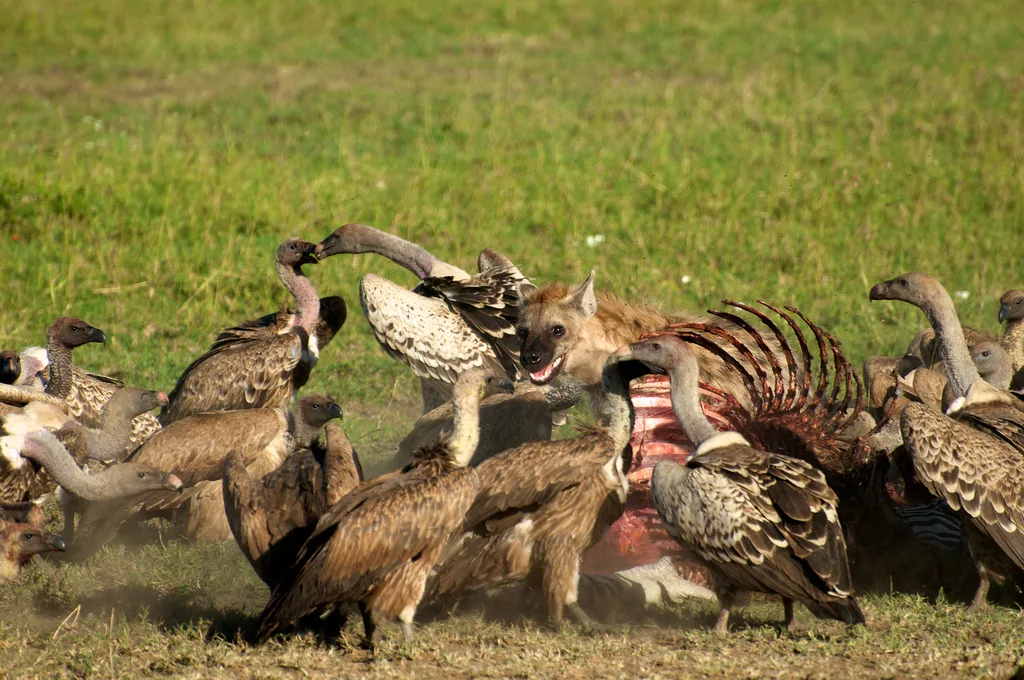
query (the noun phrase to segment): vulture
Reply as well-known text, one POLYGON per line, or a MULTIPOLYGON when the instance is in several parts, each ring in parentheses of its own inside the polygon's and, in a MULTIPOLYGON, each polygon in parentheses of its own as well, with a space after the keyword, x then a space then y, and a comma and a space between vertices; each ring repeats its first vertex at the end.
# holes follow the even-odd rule
POLYGON ((938 281, 925 274, 913 272, 874 285, 868 294, 871 300, 900 300, 918 307, 925 313, 936 333, 937 349, 954 399, 944 414, 920 404, 908 403, 900 416, 900 429, 918 479, 929 491, 959 513, 966 526, 971 555, 979 574, 979 584, 970 607, 976 610, 986 607, 990 583, 1000 583, 1024 566, 1024 436, 1024 412, 1017 398, 982 381, 972 359, 951 298, 938 281))
MULTIPOLYGON (((317 444, 292 452, 280 467, 258 479, 252 477, 245 469, 241 456, 233 451, 226 457, 222 482, 224 502, 231 533, 258 575, 271 589, 275 588, 290 566, 295 554, 312 532, 321 516, 363 480, 357 456, 348 438, 339 426, 329 422, 326 427, 326 442, 322 446, 317 444)), ((338 408, 335 417, 342 417, 338 408)))
MULTIPOLYGON (((105 343, 107 338, 103 332, 74 317, 61 317, 52 323, 47 333, 46 349, 49 362, 50 378, 45 391, 66 403, 69 416, 87 427, 99 427, 104 405, 123 384, 115 379, 86 372, 74 365, 72 359, 72 349, 92 342, 105 343)), ((155 415, 147 411, 134 418, 130 440, 118 457, 126 455, 159 429, 160 425, 155 415)))
POLYGON ((801 601, 816 617, 837 619, 852 625, 866 621, 854 597, 844 537, 837 510, 838 500, 821 471, 801 459, 765 452, 753 447, 738 431, 717 431, 701 410, 698 380, 698 359, 688 344, 670 334, 628 345, 615 352, 619 360, 638 360, 669 373, 673 410, 684 432, 696 448, 683 464, 665 459, 655 465, 651 481, 655 507, 669 535, 690 549, 713 574, 721 609, 714 630, 726 634, 730 611, 743 591, 782 596, 787 627, 793 624, 793 601, 801 601))
POLYGON ((462 522, 476 495, 476 472, 467 466, 479 441, 479 402, 489 388, 499 385, 508 392, 512 383, 488 374, 484 369, 471 369, 460 375, 453 392, 456 412, 452 434, 418 451, 411 464, 402 469, 364 482, 338 501, 318 522, 313 532, 298 552, 293 565, 271 594, 271 599, 259 618, 256 640, 263 643, 280 628, 311 614, 322 613, 344 603, 356 603, 361 611, 368 644, 373 645, 378 625, 398 619, 407 643, 412 641, 414 617, 428 576, 450 538, 461 528, 462 522))
POLYGON ((472 276, 459 268, 439 260, 420 246, 362 224, 345 224, 326 238, 316 247, 319 260, 338 254, 377 253, 410 270, 422 281, 412 292, 375 274, 364 275, 360 284, 360 301, 367 319, 379 344, 390 356, 408 365, 421 380, 425 414, 450 399, 453 384, 460 374, 473 367, 482 367, 515 381, 522 377, 515 326, 519 303, 519 286, 528 283, 514 263, 496 251, 485 249, 478 258, 478 274, 472 276))
POLYGON ((19 354, 10 350, 0 351, 0 384, 13 385, 18 379, 22 371, 21 362, 19 354))
MULTIPOLYGON (((3 418, 3 430, 6 436, 0 438, 0 447, 7 461, 7 469, 0 473, 0 500, 7 502, 18 502, 37 498, 53 490, 55 477, 49 466, 44 465, 49 475, 40 474, 36 466, 24 464, 22 448, 25 435, 41 430, 52 429, 57 438, 71 453, 76 469, 90 459, 105 462, 115 460, 128 445, 138 416, 151 411, 167 401, 162 393, 127 387, 118 388, 102 408, 98 428, 88 428, 67 419, 63 412, 48 403, 33 402, 17 413, 9 414, 3 418)), ((72 496, 76 495, 74 487, 64 487, 72 496)), ((120 497, 112 494, 110 498, 120 497)))
POLYGON ((71 551, 75 559, 81 559, 110 539, 125 520, 138 513, 151 514, 183 510, 187 535, 193 540, 213 541, 231 539, 231 532, 227 522, 221 484, 225 460, 229 452, 237 452, 249 474, 259 478, 276 469, 295 448, 308 447, 337 406, 321 395, 311 395, 300 400, 294 411, 278 408, 266 408, 196 414, 166 426, 133 453, 128 460, 135 463, 169 471, 181 479, 185 488, 182 493, 153 492, 134 498, 131 502, 96 503, 85 506, 79 527, 83 535, 71 551))
POLYGON ((610 360, 603 371, 605 392, 598 408, 606 427, 588 430, 576 438, 525 444, 487 459, 476 468, 477 494, 463 522, 462 533, 451 541, 428 588, 428 598, 445 600, 479 588, 500 586, 525 579, 534 583, 542 594, 549 622, 560 626, 565 610, 587 630, 597 626, 577 603, 581 557, 623 513, 629 485, 625 473, 631 463, 630 439, 633 427, 633 414, 628 389, 630 377, 641 374, 634 362, 627 365, 610 360))
MULTIPOLYGON (((275 336, 287 333, 296 325, 297 311, 289 308, 281 311, 265 315, 257 319, 245 322, 236 327, 224 329, 216 338, 211 349, 215 349, 238 341, 266 339, 271 339, 275 336)), ((347 318, 347 307, 340 295, 319 298, 319 314, 312 336, 315 340, 318 352, 327 346, 344 324, 347 318)))
POLYGON ((61 537, 49 533, 43 528, 23 523, 10 523, 0 529, 0 584, 8 583, 17 577, 21 569, 34 555, 50 551, 63 551, 67 546, 61 537))
POLYGON ((165 426, 187 417, 210 412, 285 407, 307 380, 319 356, 315 332, 319 319, 319 300, 315 290, 302 271, 303 265, 316 263, 313 244, 294 237, 283 242, 276 251, 276 269, 280 281, 297 302, 295 315, 275 316, 274 325, 261 326, 254 322, 222 332, 211 348, 185 369, 169 396, 169 403, 159 416, 165 426))
POLYGON ((0 529, 12 523, 22 523, 41 528, 45 527, 45 514, 39 501, 27 501, 29 502, 11 503, 0 503, 0 529))
POLYGON ((1012 389, 1017 390, 1024 388, 1024 341, 1024 291, 1015 289, 1007 292, 1000 298, 1000 306, 998 314, 999 323, 1006 323, 1005 328, 999 343, 1010 357, 1014 374, 1012 389))

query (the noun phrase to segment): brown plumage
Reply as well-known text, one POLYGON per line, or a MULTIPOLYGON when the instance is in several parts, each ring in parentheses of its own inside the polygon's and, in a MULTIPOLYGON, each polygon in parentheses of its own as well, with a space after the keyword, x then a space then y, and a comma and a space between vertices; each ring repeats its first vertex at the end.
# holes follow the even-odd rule
POLYGON ((485 249, 478 259, 479 274, 471 276, 461 269, 439 260, 420 246, 362 224, 345 224, 317 245, 320 260, 338 254, 377 253, 408 269, 421 279, 421 283, 411 291, 374 274, 368 274, 360 281, 360 299, 364 312, 378 342, 390 356, 408 365, 423 382, 424 412, 428 412, 450 398, 452 386, 461 372, 478 366, 516 381, 521 376, 515 327, 519 304, 518 286, 526 280, 512 262, 496 251, 485 249))
POLYGON ((611 362, 605 369, 603 379, 605 390, 600 407, 608 427, 588 431, 573 439, 531 443, 498 454, 477 466, 477 495, 464 520, 464 532, 452 541, 429 587, 428 598, 446 599, 483 587, 499 586, 525 579, 532 581, 543 597, 547 617, 555 626, 561 623, 565 609, 584 627, 594 627, 593 620, 577 605, 580 558, 622 514, 629 486, 624 471, 630 464, 629 440, 632 430, 632 414, 628 391, 629 373, 621 366, 611 362))
POLYGON ((125 520, 138 513, 150 514, 183 511, 187 535, 194 540, 213 541, 230 539, 231 535, 224 509, 221 484, 225 458, 231 450, 239 453, 249 474, 259 478, 277 468, 294 448, 307 445, 324 424, 308 424, 301 416, 303 403, 313 396, 301 400, 295 414, 279 407, 198 414, 168 425, 132 454, 129 461, 172 472, 182 480, 186 488, 181 494, 161 493, 146 494, 129 504, 117 503, 91 504, 83 511, 79 529, 84 534, 71 551, 76 558, 84 557, 110 539, 125 520))
POLYGON ((945 415, 918 404, 908 404, 900 418, 900 426, 905 444, 911 455, 917 477, 933 494, 961 512, 967 526, 972 555, 979 573, 980 582, 971 606, 976 609, 986 606, 989 582, 999 582, 1024 566, 1024 414, 1019 401, 1008 393, 994 388, 982 380, 972 360, 951 299, 946 291, 935 279, 920 273, 909 273, 875 285, 870 292, 871 300, 900 300, 917 306, 926 314, 936 332, 937 348, 952 391, 953 400, 945 415))
MULTIPOLYGON (((211 350, 230 345, 240 340, 251 340, 266 339, 289 332, 296 322, 297 314, 294 308, 288 308, 281 311, 268 314, 256 319, 245 322, 236 327, 224 329, 217 337, 212 345, 211 350)), ((347 320, 347 307, 340 295, 319 298, 319 314, 313 333, 318 350, 322 351, 331 341, 347 320)))
POLYGON ((279 468, 257 480, 246 472, 240 455, 233 451, 227 456, 222 483, 224 502, 231 531, 242 551, 262 580, 273 589, 290 567, 295 554, 312 532, 321 515, 362 481, 357 458, 350 441, 338 425, 328 424, 326 430, 326 444, 294 451, 279 468))
POLYGON ((32 556, 43 552, 54 551, 63 551, 66 546, 62 538, 49 533, 43 529, 28 524, 18 523, 11 523, 0 530, 0 584, 6 583, 16 578, 22 568, 32 556))
MULTIPOLYGON (((45 391, 67 403, 69 415, 78 422, 88 427, 101 427, 101 418, 104 406, 114 393, 125 384, 115 379, 87 372, 73 364, 72 353, 74 348, 93 342, 105 343, 106 337, 103 332, 74 317, 63 317, 54 321, 47 333, 46 351, 49 359, 50 378, 45 391)), ((129 440, 119 458, 128 454, 160 428, 159 422, 154 414, 147 411, 137 416, 133 421, 129 440)))
POLYGON ((788 625, 793 621, 792 601, 802 601, 815 616, 839 619, 848 623, 864 623, 864 617, 855 601, 843 534, 837 511, 838 500, 821 471, 802 460, 757 450, 738 432, 719 432, 712 426, 700 407, 697 358, 690 346, 674 336, 663 335, 624 347, 616 353, 619 358, 639 360, 668 371, 672 384, 672 404, 678 420, 696 449, 683 466, 672 460, 660 460, 653 471, 652 484, 655 506, 670 535, 694 552, 715 577, 715 589, 722 607, 714 630, 726 633, 730 609, 742 591, 763 592, 782 596, 788 625))
POLYGON ((466 466, 475 449, 479 435, 478 404, 488 384, 496 381, 481 370, 465 371, 456 385, 454 396, 458 408, 452 436, 419 451, 413 463, 403 470, 362 483, 321 517, 314 532, 297 554, 294 566, 276 588, 258 623, 257 641, 264 641, 280 628, 303 617, 352 601, 360 606, 368 640, 372 646, 377 626, 384 621, 400 620, 406 639, 411 640, 413 619, 429 573, 449 538, 457 531, 475 496, 475 472, 466 466))
POLYGON ((297 310, 285 332, 274 333, 250 323, 221 333, 213 347, 184 370, 169 398, 170 402, 160 415, 160 421, 166 425, 196 414, 217 411, 285 407, 307 380, 319 356, 314 334, 319 318, 319 298, 300 268, 306 264, 315 264, 314 245, 300 239, 291 238, 282 243, 277 250, 275 260, 280 281, 296 300, 297 310))

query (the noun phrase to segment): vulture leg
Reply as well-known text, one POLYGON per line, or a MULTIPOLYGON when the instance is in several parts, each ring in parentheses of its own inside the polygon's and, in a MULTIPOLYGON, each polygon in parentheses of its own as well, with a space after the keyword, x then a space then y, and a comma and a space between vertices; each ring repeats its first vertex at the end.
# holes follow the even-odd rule
POLYGON ((566 605, 566 610, 572 617, 583 629, 586 633, 609 632, 613 631, 616 627, 606 624, 600 623, 591 618, 580 606, 577 602, 573 602, 566 605))
POLYGON ((795 621, 794 612, 794 603, 792 598, 782 598, 784 609, 784 624, 787 629, 793 630, 795 621))
POLYGON ((713 631, 718 634, 728 634, 728 622, 730 611, 728 607, 723 606, 720 610, 713 631))
POLYGON ((731 588, 722 588, 720 587, 716 590, 721 608, 714 627, 713 631, 718 634, 728 634, 728 623, 731 609, 736 603, 739 593, 731 588))
POLYGON ((403 634, 404 642, 407 644, 411 644, 413 640, 414 630, 412 621, 405 621, 401 621, 401 626, 403 634))
POLYGON ((547 541, 537 546, 537 552, 543 554, 541 580, 541 587, 550 623, 557 627, 561 625, 565 606, 576 601, 576 588, 578 581, 579 560, 574 550, 568 545, 557 541, 547 541))
POLYGON ((375 647, 376 628, 377 627, 372 614, 363 602, 359 602, 358 606, 363 622, 366 641, 366 648, 372 651, 375 647))
POLYGON ((987 575, 987 569, 980 567, 979 572, 980 579, 978 587, 974 596, 967 610, 978 612, 985 611, 988 607, 987 596, 990 585, 990 581, 987 575))

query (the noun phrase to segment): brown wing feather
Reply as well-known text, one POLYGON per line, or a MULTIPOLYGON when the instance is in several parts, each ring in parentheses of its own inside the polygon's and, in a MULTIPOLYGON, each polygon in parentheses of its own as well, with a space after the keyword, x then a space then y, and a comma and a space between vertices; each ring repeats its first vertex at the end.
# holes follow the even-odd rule
POLYGON ((358 457, 349 439, 341 427, 334 423, 328 423, 326 427, 326 444, 323 454, 323 473, 325 477, 325 499, 327 507, 333 506, 345 495, 356 488, 363 480, 363 474, 358 457))
POLYGON ((264 455, 268 448, 277 443, 279 456, 283 459, 287 443, 284 439, 288 429, 287 415, 282 410, 271 408, 224 412, 203 413, 172 423, 164 428, 133 453, 129 460, 174 473, 188 487, 202 480, 215 480, 221 477, 225 457, 230 450, 238 450, 247 467, 264 455))
POLYGON ((160 421, 167 424, 198 413, 285 406, 300 386, 296 384, 296 373, 303 373, 308 378, 308 364, 302 372, 299 363, 311 361, 300 333, 289 332, 267 337, 236 338, 231 342, 212 349, 193 362, 183 373, 169 397, 169 404, 161 414, 160 421))
POLYGON ((426 478, 420 474, 398 475, 383 493, 372 494, 326 525, 322 520, 297 557, 297 565, 280 584, 260 618, 257 637, 264 641, 282 624, 295 620, 324 606, 365 598, 374 584, 394 570, 426 553, 432 547, 434 552, 459 526, 473 498, 472 470, 460 470, 438 477, 426 478))
POLYGON ((904 409, 900 423, 904 441, 912 457, 918 478, 935 495, 944 500, 955 510, 963 509, 975 526, 993 539, 1020 568, 1024 569, 1024 460, 1019 448, 1013 444, 1021 434, 1011 426, 1016 418, 1009 409, 979 408, 959 413, 953 418, 934 412, 919 404, 911 403, 904 409))
POLYGON ((612 440, 602 433, 596 432, 568 440, 529 443, 494 456, 477 466, 478 492, 472 506, 465 516, 465 529, 471 531, 487 531, 480 524, 505 514, 514 513, 541 505, 560 492, 579 484, 583 477, 606 464, 612 454, 612 440))

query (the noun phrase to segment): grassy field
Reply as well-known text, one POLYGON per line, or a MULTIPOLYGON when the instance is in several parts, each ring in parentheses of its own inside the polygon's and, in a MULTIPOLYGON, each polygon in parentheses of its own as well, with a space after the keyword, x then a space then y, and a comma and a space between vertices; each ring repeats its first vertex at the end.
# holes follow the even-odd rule
MULTIPOLYGON (((868 286, 907 269, 931 272, 955 292, 963 322, 994 331, 999 293, 1020 285, 1019 249, 1024 217, 1024 5, 1010 0, 935 3, 703 0, 689 2, 397 0, 373 4, 87 0, 0 1, 0 348, 37 344, 56 315, 74 314, 105 330, 111 342, 79 351, 77 362, 136 384, 166 389, 220 328, 273 310, 285 299, 270 266, 275 244, 291 234, 317 241, 345 221, 364 221, 412 239, 465 268, 485 245, 505 251, 537 282, 580 278, 596 267, 599 286, 670 309, 708 307, 724 297, 795 304, 841 339, 854 360, 899 349, 924 320, 908 305, 867 304, 868 286)), ((424 628, 413 660, 390 658, 367 667, 359 653, 319 649, 304 639, 253 653, 224 642, 202 643, 206 624, 223 610, 256 612, 266 594, 233 551, 169 545, 140 552, 108 552, 95 565, 35 576, 16 588, 1 590, 0 676, 202 675, 269 677, 340 673, 408 676, 504 675, 759 675, 984 676, 1006 672, 1021 655, 1018 614, 1004 610, 982 619, 901 597, 868 599, 871 627, 855 634, 814 622, 806 638, 751 628, 724 642, 688 628, 709 622, 709 611, 673 611, 629 633, 591 639, 463 619, 424 628), (78 603, 84 606, 77 627, 53 633, 78 603)), ((419 407, 417 382, 377 348, 357 307, 357 279, 370 270, 411 284, 412 276, 378 257, 333 258, 309 272, 322 294, 343 294, 353 308, 350 322, 324 354, 308 388, 333 394, 346 410, 346 427, 365 456, 384 456, 413 420, 419 407)), ((748 621, 775 620, 754 607, 748 621)))

